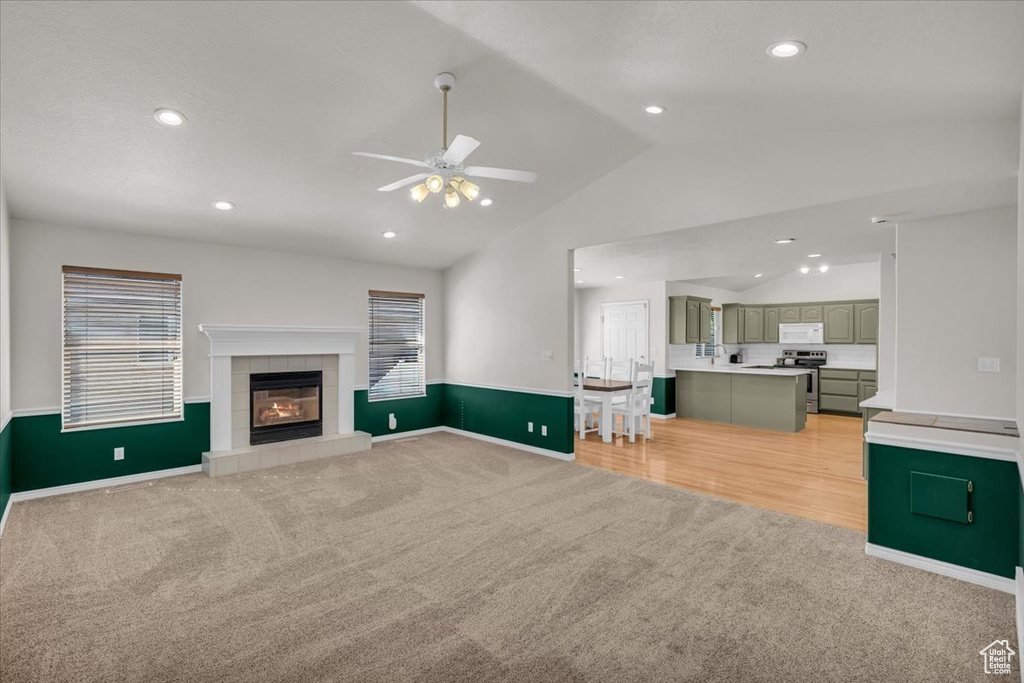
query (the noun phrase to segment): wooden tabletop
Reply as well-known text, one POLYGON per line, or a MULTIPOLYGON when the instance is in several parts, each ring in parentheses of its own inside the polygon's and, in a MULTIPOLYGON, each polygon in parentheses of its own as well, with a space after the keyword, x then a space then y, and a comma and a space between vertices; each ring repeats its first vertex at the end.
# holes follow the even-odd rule
POLYGON ((583 388, 588 391, 609 392, 627 390, 632 388, 632 383, 629 381, 604 379, 584 378, 583 383, 583 388))

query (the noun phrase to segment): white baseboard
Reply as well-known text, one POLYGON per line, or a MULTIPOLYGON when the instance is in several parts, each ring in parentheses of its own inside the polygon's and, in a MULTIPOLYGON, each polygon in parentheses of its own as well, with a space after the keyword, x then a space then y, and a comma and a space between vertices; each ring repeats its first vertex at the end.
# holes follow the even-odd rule
POLYGON ((1013 579, 1008 578, 913 554, 870 543, 865 543, 865 553, 870 556, 888 560, 923 570, 1012 594, 1016 593, 1017 582, 1013 579))
POLYGON ((0 537, 2 537, 4 529, 6 525, 8 517, 12 502, 13 502, 10 497, 0 517, 0 537))
POLYGON ((651 413, 651 418, 654 419, 665 420, 672 419, 676 418, 676 413, 667 414, 663 415, 659 414, 651 413))
POLYGON ((196 465, 180 467, 97 480, 14 493, 10 497, 10 503, 45 497, 118 486, 133 483, 168 477, 197 473, 202 471, 201 465, 196 465))
POLYGON ((393 433, 372 437, 372 442, 382 442, 394 440, 399 440, 405 438, 410 438, 443 431, 443 427, 438 426, 427 428, 393 433))

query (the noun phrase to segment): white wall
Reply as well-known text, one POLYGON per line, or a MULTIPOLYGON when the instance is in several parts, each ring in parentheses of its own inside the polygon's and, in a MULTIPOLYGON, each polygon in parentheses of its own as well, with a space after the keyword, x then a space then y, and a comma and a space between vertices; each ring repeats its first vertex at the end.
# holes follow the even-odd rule
MULTIPOLYGON (((14 220, 11 228, 12 354, 17 361, 12 374, 13 410, 57 408, 60 404, 61 338, 61 267, 67 265, 115 268, 182 274, 183 298, 184 391, 186 398, 209 397, 209 341, 197 330, 199 323, 338 326, 367 328, 367 292, 371 289, 418 292, 426 294, 426 371, 428 380, 443 380, 443 299, 442 275, 439 271, 419 270, 95 230, 57 226, 14 220)), ((367 385, 367 354, 365 333, 357 354, 357 385, 367 385)))
POLYGON ((897 350, 896 325, 897 321, 897 301, 896 283, 898 264, 897 256, 892 253, 880 254, 879 332, 879 339, 877 347, 877 385, 878 393, 894 394, 897 390, 896 384, 897 350))
POLYGON ((1016 415, 1017 341, 1017 207, 1010 207, 905 223, 897 227, 898 268, 897 273, 897 385, 896 408, 900 410, 1011 419, 1016 415), (1000 357, 1000 373, 978 373, 977 357, 1000 357))
POLYGON ((11 351, 10 334, 11 330, 10 311, 10 222, 2 179, 0 179, 0 430, 6 425, 12 410, 10 390, 11 372, 11 351))
POLYGON ((574 248, 763 214, 901 190, 1017 172, 1018 123, 992 123, 794 136, 688 146, 660 146, 642 154, 448 269, 445 274, 446 309, 446 374, 449 381, 570 393, 573 352, 573 283, 570 251, 574 248), (541 350, 553 350, 553 362, 540 361, 541 350), (779 173, 777 159, 787 158, 785 173, 779 173), (629 201, 623 200, 623 188, 629 188, 629 201))
POLYGON ((752 304, 767 303, 796 303, 806 301, 830 301, 864 299, 878 299, 880 294, 880 269, 878 261, 872 262, 832 266, 823 274, 813 272, 805 275, 797 271, 787 273, 745 290, 740 295, 739 302, 752 304))
POLYGON ((578 301, 579 331, 579 358, 602 356, 603 330, 601 318, 601 304, 606 303, 633 301, 647 301, 649 314, 648 336, 650 349, 649 356, 654 362, 656 374, 665 374, 667 351, 667 309, 666 286, 665 281, 639 282, 631 281, 615 286, 578 289, 576 295, 578 301))

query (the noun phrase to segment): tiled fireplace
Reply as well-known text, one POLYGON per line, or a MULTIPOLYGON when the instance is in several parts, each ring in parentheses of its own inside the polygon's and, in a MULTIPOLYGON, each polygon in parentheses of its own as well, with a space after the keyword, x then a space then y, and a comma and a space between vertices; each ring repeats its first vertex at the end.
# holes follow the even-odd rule
POLYGON ((361 330, 344 328, 227 326, 201 325, 200 330, 210 338, 211 346, 211 450, 203 455, 203 470, 211 477, 370 449, 370 435, 354 431, 354 352, 361 330))

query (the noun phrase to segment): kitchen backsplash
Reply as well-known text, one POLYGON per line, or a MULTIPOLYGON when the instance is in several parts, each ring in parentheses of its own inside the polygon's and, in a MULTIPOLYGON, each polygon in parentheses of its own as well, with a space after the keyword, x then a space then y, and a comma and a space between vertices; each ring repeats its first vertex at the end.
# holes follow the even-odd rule
MULTIPOLYGON (((876 360, 876 345, 852 344, 847 345, 835 344, 789 344, 785 345, 769 344, 756 344, 738 345, 730 344, 725 346, 724 352, 719 348, 724 357, 724 362, 728 362, 728 356, 742 349, 745 364, 769 365, 775 363, 776 359, 782 356, 783 349, 792 350, 823 350, 828 353, 828 363, 874 364, 876 360)), ((710 358, 695 358, 695 345, 690 344, 669 345, 668 368, 691 367, 710 364, 710 358)))

